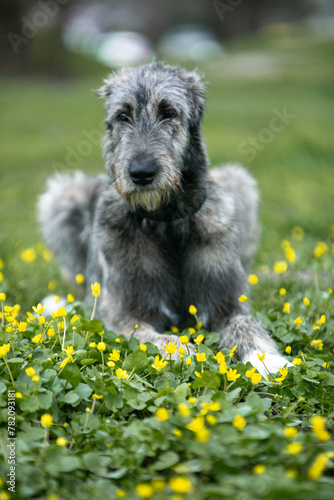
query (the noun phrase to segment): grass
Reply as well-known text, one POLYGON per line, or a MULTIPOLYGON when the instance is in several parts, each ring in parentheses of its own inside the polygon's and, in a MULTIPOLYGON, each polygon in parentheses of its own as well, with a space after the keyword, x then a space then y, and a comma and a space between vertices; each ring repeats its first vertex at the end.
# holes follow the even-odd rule
MULTIPOLYGON (((3 310, 0 351, 0 421, 8 421, 8 391, 15 390, 18 473, 16 493, 9 498, 61 499, 142 498, 183 500, 256 499, 328 500, 333 490, 333 390, 334 301, 332 277, 333 261, 332 163, 333 69, 331 63, 333 43, 313 42, 304 36, 263 36, 256 39, 240 41, 229 47, 230 58, 201 65, 209 85, 204 131, 212 164, 234 161, 246 164, 260 183, 262 238, 254 269, 259 275, 259 284, 250 286, 249 299, 253 313, 260 319, 295 367, 266 379, 251 378, 250 369, 224 350, 227 372, 221 356, 215 359, 217 334, 204 331, 184 332, 189 338, 204 334, 197 350, 206 360, 201 362, 193 355, 189 366, 181 358, 157 370, 155 346, 117 336, 117 332, 103 332, 101 323, 90 319, 90 312, 79 301, 71 302, 53 318, 38 321, 25 314, 51 291, 65 297, 70 291, 78 300, 81 294, 62 280, 57 266, 39 239, 35 205, 49 175, 66 167, 67 148, 80 149, 86 131, 101 128, 104 107, 91 93, 105 77, 106 69, 94 64, 94 77, 85 70, 82 77, 70 81, 4 80, 0 83, 0 104, 3 116, 0 215, 0 301, 9 308, 3 310), (285 106, 295 117, 251 160, 241 152, 240 144, 270 126, 274 108, 282 111, 285 106), (288 273, 272 274, 276 260, 288 262, 288 273), (32 367, 38 377, 34 380, 25 369, 32 367), (283 312, 285 302, 290 304, 290 312, 283 312), (295 226, 303 227, 303 232, 296 233, 295 226)), ((77 167, 93 174, 104 171, 100 147, 94 144, 88 154, 77 157, 77 167)), ((8 430, 2 426, 0 436, 2 471, 8 471, 8 430)), ((6 475, 0 476, 0 498, 6 499, 6 475)))

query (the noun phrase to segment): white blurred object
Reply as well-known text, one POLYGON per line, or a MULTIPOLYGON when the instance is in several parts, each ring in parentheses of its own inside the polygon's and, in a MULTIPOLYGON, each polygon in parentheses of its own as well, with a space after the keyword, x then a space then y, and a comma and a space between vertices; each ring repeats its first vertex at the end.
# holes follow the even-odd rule
POLYGON ((199 25, 191 25, 181 25, 168 30, 161 39, 158 46, 158 51, 162 56, 193 60, 204 59, 208 57, 218 57, 222 55, 223 51, 221 46, 214 36, 212 32, 208 29, 199 25))
POLYGON ((98 60, 112 67, 115 66, 117 67, 125 65, 129 65, 143 62, 152 58, 153 56, 153 52, 146 37, 138 33, 132 32, 111 32, 103 35, 102 40, 96 54, 98 60))
POLYGON ((47 295, 41 302, 42 306, 43 305, 47 307, 43 313, 44 316, 51 316, 51 314, 56 312, 60 307, 65 307, 69 304, 67 302, 64 298, 60 298, 58 302, 57 303, 54 299, 54 295, 47 295))

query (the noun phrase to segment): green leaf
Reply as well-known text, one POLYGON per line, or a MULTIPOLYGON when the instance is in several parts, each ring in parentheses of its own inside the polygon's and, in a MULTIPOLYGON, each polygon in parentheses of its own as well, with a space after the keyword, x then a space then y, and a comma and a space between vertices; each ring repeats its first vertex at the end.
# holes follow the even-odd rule
POLYGON ((60 399, 58 400, 64 402, 67 404, 74 405, 72 406, 77 406, 82 399, 80 394, 77 390, 74 390, 70 391, 61 397, 57 398, 60 399))
POLYGON ((76 388, 76 392, 79 392, 80 396, 81 394, 82 399, 88 399, 91 395, 93 391, 89 385, 87 384, 81 383, 80 382, 76 388))
POLYGON ((33 395, 28 397, 23 401, 20 404, 20 408, 23 412, 28 411, 26 412, 32 413, 38 410, 40 406, 38 397, 33 395))
POLYGON ((173 394, 174 394, 174 396, 176 403, 180 403, 181 401, 185 400, 187 396, 189 393, 189 388, 187 383, 182 383, 176 388, 173 394))
POLYGON ((140 372, 146 367, 148 363, 148 359, 146 353, 138 349, 126 357, 123 363, 122 368, 127 371, 130 372, 134 369, 136 372, 140 372))
POLYGON ((59 374, 59 378, 64 379, 70 383, 73 387, 75 387, 80 383, 81 379, 81 375, 80 370, 76 364, 74 363, 68 363, 63 369, 61 373, 59 374))
POLYGON ((45 410, 51 408, 53 396, 53 393, 50 391, 46 391, 48 392, 38 394, 37 396, 38 398, 40 408, 45 410))
POLYGON ((88 470, 98 476, 103 477, 106 475, 108 466, 111 465, 111 458, 104 456, 99 453, 93 452, 88 452, 90 453, 85 453, 82 457, 83 464, 88 470))
POLYGON ((119 409, 123 407, 124 403, 122 398, 116 394, 107 394, 104 401, 107 408, 113 412, 115 412, 119 409))
POLYGON ((169 468, 179 462, 179 455, 176 453, 172 451, 168 451, 166 452, 161 454, 158 461, 152 466, 153 470, 158 470, 156 471, 163 470, 169 468))
POLYGON ((93 333, 99 333, 103 330, 103 326, 101 321, 97 320, 93 320, 89 321, 87 320, 82 318, 81 321, 82 325, 82 329, 93 333))
POLYGON ((0 382, 0 394, 4 393, 5 392, 7 388, 5 384, 2 382, 0 382))
POLYGON ((193 389, 196 389, 202 387, 207 387, 210 389, 215 389, 221 384, 220 379, 218 375, 213 372, 209 371, 205 371, 201 373, 201 378, 197 378, 193 383, 192 385, 193 389))
POLYGON ((99 360, 95 359, 87 358, 88 359, 84 359, 80 361, 80 364, 83 366, 88 366, 88 365, 96 363, 99 360))

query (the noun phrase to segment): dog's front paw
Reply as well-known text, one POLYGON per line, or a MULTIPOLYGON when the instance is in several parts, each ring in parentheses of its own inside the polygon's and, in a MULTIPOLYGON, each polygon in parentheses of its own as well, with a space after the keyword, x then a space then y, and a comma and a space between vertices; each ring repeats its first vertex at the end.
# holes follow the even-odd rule
MULTIPOLYGON (((266 353, 262 362, 258 356, 258 352, 254 350, 248 354, 242 359, 243 363, 247 363, 249 361, 258 371, 263 377, 268 377, 269 373, 275 373, 279 371, 279 369, 284 367, 288 368, 294 366, 285 357, 279 354, 266 353)), ((262 358, 263 353, 259 353, 262 358)))

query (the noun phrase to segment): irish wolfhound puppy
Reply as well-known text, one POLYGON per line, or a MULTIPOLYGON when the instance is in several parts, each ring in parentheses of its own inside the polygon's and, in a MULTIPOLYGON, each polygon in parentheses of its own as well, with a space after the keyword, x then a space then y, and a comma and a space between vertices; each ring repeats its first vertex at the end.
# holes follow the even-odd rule
POLYGON ((266 366, 274 372, 288 362, 279 353, 263 326, 250 314, 247 304, 241 303, 238 298, 246 292, 246 269, 252 258, 258 235, 257 210, 258 195, 255 181, 241 166, 229 166, 208 170, 208 159, 201 128, 204 104, 204 87, 198 74, 158 63, 152 63, 136 69, 127 69, 111 76, 99 92, 106 102, 106 131, 103 148, 108 176, 94 179, 82 173, 50 179, 48 192, 40 197, 39 210, 44 238, 69 276, 82 272, 86 277, 88 298, 90 294, 90 283, 101 282, 102 293, 98 303, 97 314, 107 328, 129 337, 136 324, 140 325, 136 333, 142 342, 149 341, 161 348, 169 341, 179 342, 177 336, 162 334, 174 325, 184 328, 191 325, 190 305, 195 305, 204 328, 221 333, 221 348, 237 346, 237 353, 243 362, 249 361, 264 373, 263 363, 258 360, 257 353, 266 352, 266 366))

